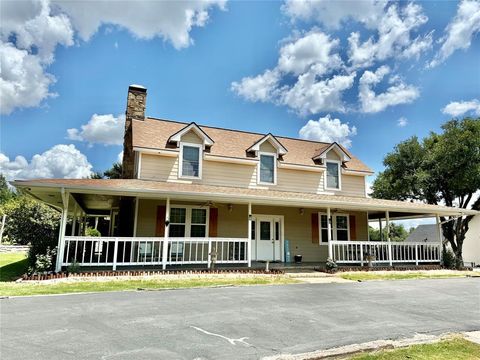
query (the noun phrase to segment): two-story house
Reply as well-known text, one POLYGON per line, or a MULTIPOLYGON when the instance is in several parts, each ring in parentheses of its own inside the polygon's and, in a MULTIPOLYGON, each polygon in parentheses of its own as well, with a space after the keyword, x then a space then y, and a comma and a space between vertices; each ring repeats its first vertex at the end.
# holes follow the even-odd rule
POLYGON ((62 211, 57 270, 74 262, 84 266, 123 266, 154 265, 166 267, 172 265, 210 265, 213 260, 218 264, 244 264, 249 266, 256 261, 290 261, 294 255, 302 255, 304 262, 322 263, 330 258, 341 264, 364 264, 368 259, 381 263, 438 263, 441 259, 440 227, 438 222, 439 216, 477 213, 468 210, 406 202, 372 199, 367 196, 366 178, 373 173, 364 163, 339 144, 295 139, 270 133, 262 134, 147 117, 145 113, 147 89, 133 84, 128 91, 124 144, 123 179, 46 179, 15 181, 14 185, 25 190, 37 199, 62 211), (438 243, 392 243, 388 235, 384 242, 370 242, 368 231, 369 221, 379 221, 381 226, 389 226, 390 220, 417 217, 437 217, 438 243), (110 221, 110 229, 99 238, 84 237, 86 216, 102 216, 110 221))

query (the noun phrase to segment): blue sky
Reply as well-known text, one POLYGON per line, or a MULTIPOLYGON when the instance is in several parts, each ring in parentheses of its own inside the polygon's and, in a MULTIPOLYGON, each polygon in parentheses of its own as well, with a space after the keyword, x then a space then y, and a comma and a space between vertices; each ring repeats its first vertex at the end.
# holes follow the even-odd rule
POLYGON ((382 171, 382 158, 397 143, 414 135, 422 137, 433 131, 439 131, 441 124, 454 116, 480 115, 480 44, 478 33, 480 26, 480 3, 471 0, 461 2, 433 1, 417 3, 362 3, 363 8, 355 9, 358 4, 342 2, 202 2, 176 3, 146 3, 153 8, 137 13, 139 22, 132 20, 128 2, 112 3, 109 12, 84 17, 93 10, 77 3, 67 6, 57 2, 29 3, 2 2, 2 101, 0 157, 0 170, 9 177, 81 177, 93 170, 103 171, 116 161, 121 150, 121 116, 125 110, 128 84, 135 83, 148 87, 147 112, 150 116, 223 127, 296 137, 305 125, 311 120, 300 136, 313 139, 339 141, 349 146, 351 151, 376 171, 382 171), (368 56, 360 60, 360 52, 355 53, 349 41, 352 33, 358 33, 358 42, 368 56), (329 81, 336 77, 344 81, 341 90, 329 81), (56 25, 43 25, 42 18, 58 20, 56 25), (319 87, 334 97, 326 99, 319 94, 319 87), (314 82, 307 84, 301 80, 313 74, 314 82), (195 14, 185 21, 185 10, 195 14), (400 26, 407 27, 399 34, 394 33, 400 26), (22 78, 22 72, 29 75, 27 80, 22 78))

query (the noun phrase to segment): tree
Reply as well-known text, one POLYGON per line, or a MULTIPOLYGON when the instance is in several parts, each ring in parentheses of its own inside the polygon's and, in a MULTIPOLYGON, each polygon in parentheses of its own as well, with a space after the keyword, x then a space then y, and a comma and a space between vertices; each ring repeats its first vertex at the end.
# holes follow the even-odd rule
MULTIPOLYGON (((390 224, 390 237, 391 241, 404 241, 408 237, 409 233, 405 228, 403 224, 396 224, 392 222, 390 224)), ((369 230, 370 240, 375 241, 381 241, 380 230, 369 226, 369 230)), ((383 227, 382 234, 384 241, 387 237, 387 229, 383 227)))
POLYGON ((0 206, 16 196, 16 193, 12 190, 9 187, 5 177, 3 174, 0 174, 0 206))
POLYGON ((107 170, 102 173, 100 172, 96 172, 91 175, 92 180, 93 179, 105 179, 103 178, 112 179, 121 179, 122 177, 122 164, 118 162, 117 162, 113 164, 111 168, 107 170))
MULTIPOLYGON (((443 133, 439 134, 433 132, 420 142, 415 136, 395 146, 394 151, 386 156, 384 160, 385 170, 379 174, 373 185, 372 197, 397 200, 416 200, 437 205, 454 206, 465 209, 469 208, 480 211, 480 197, 478 193, 480 186, 480 118, 466 118, 462 120, 450 120, 442 126, 443 133)), ((450 244, 455 255, 458 266, 463 266, 462 245, 471 220, 474 216, 458 217, 441 217, 443 234, 450 244)))

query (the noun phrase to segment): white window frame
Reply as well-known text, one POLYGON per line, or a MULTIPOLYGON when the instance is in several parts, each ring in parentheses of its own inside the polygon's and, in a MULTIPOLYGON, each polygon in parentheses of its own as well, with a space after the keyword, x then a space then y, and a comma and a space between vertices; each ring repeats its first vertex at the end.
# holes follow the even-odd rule
MULTIPOLYGON (((171 204, 169 209, 176 208, 182 208, 186 210, 185 217, 185 223, 174 223, 170 222, 169 225, 185 225, 185 234, 184 238, 191 238, 191 225, 201 225, 203 224, 192 224, 192 209, 197 209, 206 210, 205 238, 209 238, 209 217, 210 209, 209 207, 205 207, 190 205, 185 205, 181 204, 177 205, 175 204, 171 204)), ((178 237, 171 237, 172 239, 176 239, 178 237)), ((198 239, 202 239, 202 237, 198 237, 198 239)))
POLYGON ((178 174, 179 172, 179 178, 186 179, 202 179, 203 157, 203 145, 199 144, 183 142, 180 145, 179 167, 178 174), (194 176, 183 175, 183 150, 184 146, 198 148, 199 152, 199 170, 198 177, 194 176))
POLYGON ((325 159, 324 187, 326 190, 341 191, 342 187, 341 172, 341 166, 342 162, 337 160, 331 160, 327 159, 326 161, 325 159), (338 188, 334 188, 328 187, 328 169, 327 164, 329 163, 333 163, 337 165, 338 173, 338 183, 339 187, 338 188))
MULTIPOLYGON (((336 214, 331 214, 332 222, 331 226, 332 232, 332 241, 351 241, 350 232, 350 218, 349 214, 345 213, 334 213, 336 214), (347 218, 347 228, 348 236, 347 240, 338 240, 337 237, 337 216, 342 216, 347 218)), ((328 245, 328 238, 324 243, 322 240, 322 229, 321 218, 322 215, 327 216, 327 213, 318 212, 318 216, 319 239, 320 246, 321 245, 328 245)), ((327 220, 328 222, 328 217, 327 220)))
POLYGON ((270 186, 278 184, 277 183, 277 153, 265 152, 259 152, 258 155, 257 176, 257 184, 270 186), (261 156, 268 156, 273 157, 273 183, 261 181, 261 156))

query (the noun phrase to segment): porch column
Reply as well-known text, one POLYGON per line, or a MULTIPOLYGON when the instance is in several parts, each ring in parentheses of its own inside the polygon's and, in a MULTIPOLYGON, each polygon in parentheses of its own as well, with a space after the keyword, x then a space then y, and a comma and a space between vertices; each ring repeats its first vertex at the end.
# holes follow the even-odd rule
POLYGON ((392 251, 390 235, 390 226, 389 217, 389 213, 390 212, 386 211, 386 230, 388 246, 388 251, 389 265, 391 266, 393 265, 392 256, 392 251))
POLYGON ((328 258, 332 259, 334 262, 333 255, 332 237, 332 233, 331 214, 330 207, 327 207, 327 230, 328 250, 328 258))
POLYGON ((95 218, 95 229, 96 231, 98 227, 98 223, 99 219, 97 215, 95 218))
POLYGON ((436 218, 437 232, 439 244, 439 249, 438 258, 441 265, 443 261, 442 257, 443 253, 443 246, 442 233, 442 229, 439 215, 437 213, 436 218))
POLYGON ((75 236, 77 234, 75 234, 77 218, 77 203, 75 203, 73 216, 71 232, 71 236, 75 236))
POLYGON ((171 198, 167 197, 166 202, 165 223, 165 227, 163 244, 162 257, 162 269, 165 270, 166 268, 168 256, 168 249, 169 229, 170 208, 170 199, 171 198))
POLYGON ((55 269, 57 273, 61 271, 64 254, 64 240, 67 220, 68 212, 69 199, 69 195, 62 187, 61 193, 63 205, 62 213, 59 232, 58 243, 57 254, 56 265, 55 269))
POLYGON ((135 238, 137 235, 137 231, 138 215, 139 201, 139 197, 136 197, 135 202, 134 222, 133 235, 135 238))
POLYGON ((380 241, 381 241, 385 240, 383 239, 382 224, 382 220, 380 216, 379 221, 379 227, 380 241))
POLYGON ((248 223, 248 248, 247 253, 248 259, 248 267, 251 267, 252 251, 252 241, 251 237, 252 223, 252 206, 250 202, 248 204, 248 219, 247 217, 248 223))

